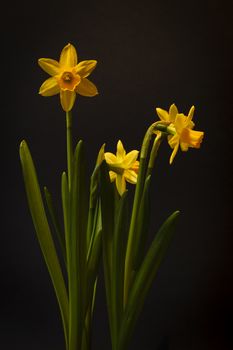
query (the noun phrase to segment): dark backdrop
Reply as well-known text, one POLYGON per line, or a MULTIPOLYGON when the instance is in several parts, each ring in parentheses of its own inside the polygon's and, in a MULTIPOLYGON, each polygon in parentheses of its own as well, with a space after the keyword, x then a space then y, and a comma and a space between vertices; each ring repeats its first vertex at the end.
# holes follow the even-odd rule
MULTIPOLYGON (((41 254, 27 206, 17 147, 24 137, 29 144, 36 164, 41 185, 48 185, 60 206, 60 173, 66 168, 65 151, 65 118, 58 101, 58 97, 44 98, 38 95, 39 86, 48 76, 37 66, 37 59, 41 57, 58 58, 61 50, 69 41, 77 47, 80 60, 97 58, 98 64, 90 79, 98 86, 99 96, 90 99, 79 96, 74 109, 74 133, 76 139, 82 138, 85 142, 90 171, 99 148, 106 141, 107 150, 114 152, 117 139, 122 140, 127 150, 139 149, 146 128, 156 119, 155 106, 167 109, 174 101, 180 110, 187 113, 193 103, 196 107, 195 118, 197 130, 205 130, 205 138, 200 150, 191 150, 187 153, 179 152, 172 166, 167 165, 171 150, 164 144, 159 155, 151 193, 153 203, 152 230, 156 229, 173 210, 180 209, 182 213, 176 235, 151 291, 136 329, 130 349, 186 350, 217 349, 227 350, 232 348, 233 338, 231 325, 233 306, 233 246, 231 208, 232 118, 232 1, 174 1, 168 0, 146 1, 100 1, 38 2, 7 2, 1 13, 1 40, 2 52, 1 81, 2 193, 2 222, 0 264, 1 278, 0 349, 64 350, 64 344, 58 309, 51 283, 41 254)), ((102 279, 98 291, 94 327, 94 349, 110 349, 110 345, 102 279)))

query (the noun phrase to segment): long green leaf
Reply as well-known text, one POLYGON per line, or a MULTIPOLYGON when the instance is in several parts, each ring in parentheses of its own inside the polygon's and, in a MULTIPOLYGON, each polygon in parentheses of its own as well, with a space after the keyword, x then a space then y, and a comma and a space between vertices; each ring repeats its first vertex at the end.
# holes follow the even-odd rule
POLYGON ((155 124, 157 123, 153 123, 148 129, 144 137, 142 145, 140 152, 140 163, 135 192, 132 211, 129 231, 128 238, 126 253, 125 266, 125 271, 124 294, 124 305, 128 304, 128 298, 132 283, 133 283, 134 275, 133 262, 134 256, 133 252, 135 228, 137 224, 138 211, 139 211, 141 199, 143 192, 144 186, 146 179, 146 174, 148 162, 148 154, 149 148, 154 131, 155 124))
POLYGON ((115 225, 113 243, 112 270, 112 316, 113 320, 112 320, 114 335, 114 339, 115 343, 112 349, 117 349, 117 345, 119 328, 122 318, 123 314, 124 302, 124 268, 126 248, 127 236, 129 223, 128 220, 128 192, 126 191, 123 195, 118 201, 116 205, 115 216, 115 225))
POLYGON ((22 167, 26 191, 30 210, 39 243, 54 287, 60 309, 63 324, 66 346, 68 346, 68 300, 66 288, 61 269, 54 244, 46 216, 36 172, 32 158, 28 147, 25 141, 22 141, 20 145, 20 156, 22 167))
POLYGON ((97 278, 100 259, 101 255, 102 239, 102 233, 100 230, 95 236, 91 253, 88 261, 87 270, 87 281, 86 300, 86 304, 85 313, 86 315, 88 308, 92 307, 92 301, 94 289, 95 282, 97 278))
POLYGON ((65 238, 60 225, 55 208, 53 202, 52 196, 47 187, 44 187, 44 192, 47 205, 51 220, 53 224, 61 250, 62 254, 62 255, 66 266, 66 255, 65 238))
POLYGON ((88 339, 88 349, 92 348, 91 347, 91 329, 92 325, 93 311, 95 303, 96 287, 97 283, 99 266, 101 256, 102 248, 102 222, 100 206, 100 199, 96 203, 96 207, 94 208, 95 212, 91 237, 89 244, 87 258, 87 280, 86 297, 84 301, 85 303, 84 313, 85 315, 85 333, 88 339))
POLYGON ((112 276, 112 244, 113 240, 114 220, 114 197, 113 188, 109 176, 109 171, 105 161, 102 161, 100 168, 100 189, 101 203, 102 223, 103 233, 102 231, 103 245, 103 263, 105 280, 105 284, 107 304, 109 318, 109 322, 111 335, 111 340, 114 337, 112 321, 112 278, 115 276, 112 276))
POLYGON ((65 172, 62 173, 61 182, 61 189, 62 205, 63 213, 64 229, 65 235, 66 255, 66 260, 67 264, 68 259, 69 251, 68 253, 69 237, 69 228, 70 222, 69 224, 70 216, 70 196, 68 186, 68 181, 67 176, 65 172))
POLYGON ((91 310, 91 315, 93 316, 94 309, 95 303, 96 294, 98 279, 98 277, 97 277, 94 284, 93 293, 92 299, 91 310))
POLYGON ((136 276, 131 292, 129 296, 129 301, 125 312, 123 321, 121 325, 120 344, 119 349, 124 350, 127 345, 135 324, 143 306, 145 299, 155 277, 157 273, 161 263, 166 253, 170 243, 173 236, 175 225, 180 211, 176 211, 169 217, 161 227, 158 232, 153 241, 145 257, 141 267, 136 276))
POLYGON ((100 201, 98 201, 95 210, 95 215, 93 227, 93 231, 90 243, 88 248, 87 261, 87 286, 86 295, 85 314, 91 306, 93 302, 93 293, 94 285, 98 275, 99 264, 101 255, 102 247, 102 222, 100 206, 100 201))
POLYGON ((70 350, 76 350, 81 348, 84 320, 83 305, 85 305, 84 299, 86 294, 85 292, 86 288, 86 253, 87 255, 86 242, 87 216, 88 207, 87 204, 86 181, 85 166, 83 145, 82 141, 79 141, 74 154, 73 173, 70 196, 70 218, 69 220, 70 224, 68 244, 68 260, 69 282, 70 312, 70 340, 69 342, 70 350))
MULTIPOLYGON (((87 245, 88 249, 89 249, 91 241, 93 241, 93 237, 95 220, 96 210, 99 193, 99 178, 100 164, 102 163, 97 163, 91 177, 90 186, 89 211, 88 214, 87 239, 87 245)), ((103 146, 102 147, 98 157, 99 159, 103 146)))
POLYGON ((145 246, 148 236, 149 231, 150 213, 149 193, 151 176, 148 176, 145 182, 144 188, 142 196, 139 210, 137 220, 137 224, 135 228, 134 240, 133 253, 133 267, 135 271, 139 271, 138 270, 145 255, 145 246))

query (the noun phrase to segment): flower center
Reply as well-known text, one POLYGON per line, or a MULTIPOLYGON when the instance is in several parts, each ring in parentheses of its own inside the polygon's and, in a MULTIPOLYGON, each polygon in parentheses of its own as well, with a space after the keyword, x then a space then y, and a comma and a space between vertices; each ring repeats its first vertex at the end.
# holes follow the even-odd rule
POLYGON ((68 72, 64 72, 62 76, 62 78, 64 81, 64 82, 68 83, 66 82, 71 82, 73 78, 73 77, 72 73, 68 72))
POLYGON ((65 90, 74 91, 75 91, 76 86, 77 87, 81 80, 80 76, 72 71, 64 71, 58 78, 58 83, 61 89, 65 90))

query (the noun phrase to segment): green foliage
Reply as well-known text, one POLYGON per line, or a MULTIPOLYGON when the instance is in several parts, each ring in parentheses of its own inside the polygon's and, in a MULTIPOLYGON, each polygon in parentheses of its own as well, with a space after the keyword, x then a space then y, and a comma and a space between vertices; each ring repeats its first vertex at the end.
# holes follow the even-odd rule
POLYGON ((67 347, 68 341, 68 301, 67 292, 59 261, 57 255, 55 247, 46 216, 36 172, 34 164, 28 147, 25 141, 22 141, 20 145, 20 156, 24 179, 26 191, 29 207, 40 246, 49 272, 52 281, 59 305, 61 313, 66 343, 67 347))
POLYGON ((125 349, 127 345, 138 317, 140 313, 144 303, 149 290, 156 276, 162 261, 166 255, 169 246, 174 233, 175 226, 179 213, 180 212, 176 211, 166 220, 159 230, 154 239, 139 269, 136 273, 133 285, 129 297, 128 303, 125 310, 120 332, 119 339, 119 349, 125 349))
MULTIPOLYGON (((91 350, 91 330, 100 260, 102 253, 107 305, 112 345, 112 350, 126 350, 130 341, 133 331, 151 286, 158 272, 160 265, 166 254, 173 236, 175 226, 179 212, 175 212, 166 220, 157 233, 147 251, 146 246, 149 232, 150 212, 150 194, 151 174, 158 149, 162 139, 160 137, 151 149, 150 145, 153 134, 153 125, 148 129, 142 145, 139 172, 132 208, 129 204, 129 196, 127 191, 120 197, 110 180, 109 173, 109 168, 104 159, 104 144, 100 149, 95 167, 88 185, 86 170, 86 162, 83 142, 79 141, 73 153, 72 144, 71 125, 67 131, 67 148, 68 174, 62 172, 61 183, 61 194, 63 214, 63 228, 61 228, 55 207, 50 193, 46 187, 44 189, 46 202, 51 220, 65 263, 67 275, 64 280, 60 264, 47 219, 33 161, 25 141, 21 143, 20 154, 27 196, 30 210, 40 246, 47 265, 59 304, 62 319, 67 350, 91 350), (65 283, 66 279, 68 283, 68 292, 65 283)), ((71 115, 70 111, 67 115, 71 124, 71 115)))
POLYGON ((69 190, 68 180, 65 172, 62 173, 61 184, 61 192, 64 229, 61 228, 51 194, 45 186, 44 190, 46 201, 51 220, 67 269, 67 276, 64 278, 56 249, 47 219, 37 178, 36 172, 30 152, 25 141, 20 144, 20 156, 28 201, 31 214, 41 249, 48 268, 58 301, 62 319, 67 350, 90 349, 90 338, 99 264, 102 249, 102 226, 100 202, 98 198, 99 186, 99 165, 98 163, 91 178, 90 192, 88 189, 83 142, 79 141, 73 155, 72 149, 69 150, 69 167, 71 183, 69 190), (66 278, 68 282, 68 292, 65 283, 66 278))

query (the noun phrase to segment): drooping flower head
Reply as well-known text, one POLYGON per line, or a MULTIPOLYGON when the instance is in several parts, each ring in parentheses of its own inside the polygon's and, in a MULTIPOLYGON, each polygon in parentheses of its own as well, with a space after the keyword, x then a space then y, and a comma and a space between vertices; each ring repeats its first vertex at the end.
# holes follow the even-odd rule
POLYGON ((192 130, 195 125, 192 120, 194 112, 194 106, 191 107, 187 116, 182 113, 178 113, 178 110, 174 103, 172 104, 168 112, 160 108, 156 108, 157 113, 162 122, 164 122, 169 125, 169 129, 173 135, 168 135, 168 142, 173 151, 170 158, 170 163, 171 165, 177 152, 180 145, 181 151, 188 151, 188 147, 195 148, 199 148, 204 136, 204 132, 192 130))
POLYGON ((62 108, 67 112, 71 110, 74 104, 77 94, 90 97, 98 94, 96 86, 87 78, 95 68, 97 61, 95 60, 86 60, 78 63, 77 53, 75 47, 69 43, 63 49, 60 56, 59 62, 55 60, 47 58, 42 58, 38 60, 38 63, 43 70, 52 76, 46 80, 41 86, 38 94, 45 96, 52 96, 60 93, 60 97, 62 108))
POLYGON ((120 139, 117 144, 117 151, 115 156, 113 153, 107 152, 105 154, 105 159, 110 169, 109 173, 111 182, 116 181, 116 186, 119 194, 122 196, 126 189, 126 181, 132 184, 136 184, 137 180, 137 175, 139 167, 139 161, 136 160, 140 151, 134 150, 126 154, 126 152, 120 139))

